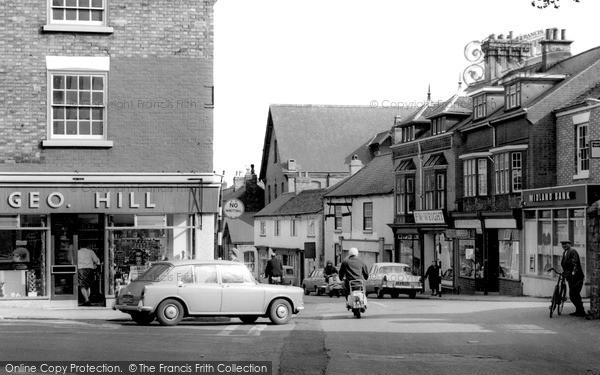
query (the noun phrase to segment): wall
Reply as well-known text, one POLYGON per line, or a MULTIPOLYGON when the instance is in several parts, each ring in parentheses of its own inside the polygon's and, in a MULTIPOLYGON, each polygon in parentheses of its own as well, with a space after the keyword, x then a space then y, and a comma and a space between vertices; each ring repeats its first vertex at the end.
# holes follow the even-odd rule
POLYGON ((3 36, 3 63, 0 69, 3 84, 0 88, 0 126, 3 136, 0 140, 0 171, 126 171, 137 172, 212 171, 212 123, 213 1, 202 1, 192 11, 187 0, 170 0, 109 2, 108 25, 114 28, 113 34, 58 32, 45 32, 41 29, 46 23, 46 5, 38 0, 26 0, 18 2, 1 2, 0 8, 4 21, 0 25, 0 32, 3 36), (46 56, 110 56, 111 62, 108 83, 108 139, 114 142, 113 148, 41 148, 41 142, 47 138, 47 85, 46 56))

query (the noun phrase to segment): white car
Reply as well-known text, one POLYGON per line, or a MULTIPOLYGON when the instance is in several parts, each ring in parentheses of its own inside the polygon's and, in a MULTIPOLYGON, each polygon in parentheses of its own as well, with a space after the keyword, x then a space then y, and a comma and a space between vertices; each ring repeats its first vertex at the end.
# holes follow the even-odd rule
POLYGON ((422 291, 422 284, 420 276, 413 274, 411 267, 406 264, 400 263, 374 263, 369 271, 369 277, 366 283, 366 294, 375 293, 378 298, 383 298, 385 294, 390 294, 391 298, 396 298, 401 294, 407 294, 411 299, 416 297, 417 293, 422 291))
POLYGON ((304 309, 303 300, 303 289, 292 286, 262 284, 255 280, 248 268, 243 263, 228 261, 215 261, 182 260, 154 262, 148 270, 118 292, 113 308, 129 314, 135 322, 141 325, 148 325, 156 318, 161 325, 177 325, 184 317, 207 316, 218 316, 237 317, 245 323, 253 323, 260 317, 268 317, 274 324, 286 324, 292 316, 304 309))

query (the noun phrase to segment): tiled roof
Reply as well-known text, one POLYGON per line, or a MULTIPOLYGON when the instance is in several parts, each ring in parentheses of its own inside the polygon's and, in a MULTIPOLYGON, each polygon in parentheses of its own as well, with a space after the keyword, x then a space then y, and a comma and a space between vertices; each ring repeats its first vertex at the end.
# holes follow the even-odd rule
POLYGON ((600 83, 592 86, 586 91, 572 100, 560 109, 564 109, 576 106, 585 103, 585 99, 596 99, 596 100, 600 99, 600 83))
POLYGON ((378 156, 360 170, 353 175, 335 185, 330 191, 325 194, 325 197, 340 197, 357 196, 380 195, 389 194, 393 193, 395 177, 393 171, 393 162, 391 153, 387 153, 378 156))
POLYGON ((315 213, 321 212, 323 208, 322 201, 322 197, 325 192, 325 189, 313 189, 309 190, 304 190, 297 194, 293 193, 285 193, 283 194, 255 215, 255 217, 268 216, 276 216, 295 215, 315 213))
POLYGON ((228 228, 229 234, 233 244, 247 243, 254 243, 254 214, 252 213, 246 212, 236 219, 226 218, 224 223, 228 228))
POLYGON ((295 159, 298 171, 315 172, 347 172, 352 156, 357 155, 359 160, 367 163, 371 158, 367 144, 374 134, 390 129, 394 124, 395 116, 407 117, 413 112, 415 108, 389 108, 361 106, 303 105, 271 105, 269 112, 269 122, 266 134, 260 176, 261 180, 265 178, 266 162, 270 146, 268 141, 275 136, 281 162, 291 159, 295 159))
POLYGON ((429 122, 429 120, 427 119, 437 106, 434 106, 430 101, 414 111, 408 116, 400 121, 397 125, 400 126, 406 125, 417 122, 429 122))
POLYGON ((453 114, 470 114, 472 111, 472 98, 465 96, 460 96, 456 94, 441 104, 435 107, 427 117, 428 118, 432 118, 444 114, 452 113, 453 114))

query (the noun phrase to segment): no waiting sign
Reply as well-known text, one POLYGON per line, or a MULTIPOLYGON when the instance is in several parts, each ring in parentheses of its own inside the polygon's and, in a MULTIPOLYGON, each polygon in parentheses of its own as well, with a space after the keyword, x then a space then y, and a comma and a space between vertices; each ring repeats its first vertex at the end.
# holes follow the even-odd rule
POLYGON ((226 217, 234 219, 237 218, 243 214, 245 209, 244 206, 243 202, 237 199, 230 199, 225 202, 224 209, 224 213, 226 217))

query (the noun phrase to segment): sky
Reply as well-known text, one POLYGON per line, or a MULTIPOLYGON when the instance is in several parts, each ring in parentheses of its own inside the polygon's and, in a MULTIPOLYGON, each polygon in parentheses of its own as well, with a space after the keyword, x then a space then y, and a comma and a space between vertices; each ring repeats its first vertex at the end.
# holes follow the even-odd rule
POLYGON ((473 41, 480 41, 492 34, 507 34, 511 31, 517 36, 548 28, 566 29, 567 40, 573 40, 571 48, 573 55, 600 45, 600 33, 597 18, 600 13, 600 0, 555 0, 561 7, 540 9, 532 6, 532 0, 247 0, 218 0, 214 7, 215 27, 214 83, 215 87, 214 130, 214 172, 223 175, 229 185, 238 171, 245 172, 252 163, 259 174, 269 106, 273 104, 319 104, 385 106, 416 106, 425 100, 429 84, 433 101, 444 100, 457 92, 459 80, 464 70, 471 64, 465 57, 465 46, 473 41))

